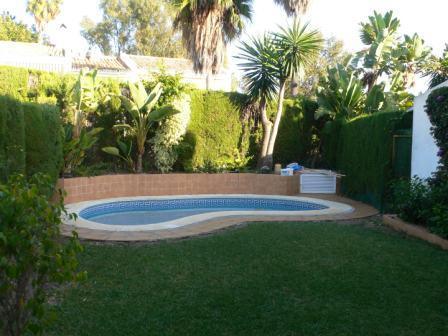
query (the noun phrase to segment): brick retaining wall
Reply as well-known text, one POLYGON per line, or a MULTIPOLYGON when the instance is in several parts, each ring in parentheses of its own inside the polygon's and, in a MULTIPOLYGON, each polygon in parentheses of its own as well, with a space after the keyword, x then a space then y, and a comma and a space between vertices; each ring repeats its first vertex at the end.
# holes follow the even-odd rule
POLYGON ((66 191, 65 204, 91 200, 118 197, 143 196, 204 194, 254 194, 277 195, 295 195, 299 193, 299 175, 289 176, 283 176, 267 174, 238 174, 234 173, 208 174, 143 174, 109 175, 90 177, 83 177, 63 179, 59 179, 58 187, 66 191))

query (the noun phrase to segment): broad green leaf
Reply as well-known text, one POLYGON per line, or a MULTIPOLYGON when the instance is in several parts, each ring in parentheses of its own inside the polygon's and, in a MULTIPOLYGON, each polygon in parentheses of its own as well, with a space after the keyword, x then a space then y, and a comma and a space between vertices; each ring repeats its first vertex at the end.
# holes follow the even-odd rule
POLYGON ((152 111, 151 111, 148 116, 148 120, 151 122, 158 121, 162 120, 168 117, 179 113, 180 112, 173 107, 171 106, 166 106, 152 111))
POLYGON ((115 156, 120 157, 120 153, 118 148, 114 147, 104 147, 103 146, 102 151, 115 156))

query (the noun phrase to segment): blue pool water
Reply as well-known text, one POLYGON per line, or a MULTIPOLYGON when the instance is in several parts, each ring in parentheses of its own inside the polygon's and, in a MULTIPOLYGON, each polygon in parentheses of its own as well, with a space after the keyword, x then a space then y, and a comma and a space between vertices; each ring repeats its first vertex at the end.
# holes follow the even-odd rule
POLYGON ((119 201, 99 204, 85 208, 79 214, 82 218, 99 223, 113 225, 130 225, 153 224, 169 221, 198 214, 222 211, 299 211, 320 210, 328 208, 323 205, 304 201, 284 199, 253 198, 214 198, 210 198, 167 199, 161 200, 143 200, 119 201))

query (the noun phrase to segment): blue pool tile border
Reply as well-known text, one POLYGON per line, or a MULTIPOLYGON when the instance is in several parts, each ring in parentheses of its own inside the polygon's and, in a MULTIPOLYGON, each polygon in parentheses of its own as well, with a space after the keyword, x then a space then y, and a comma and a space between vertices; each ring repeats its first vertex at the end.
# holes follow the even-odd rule
POLYGON ((214 198, 208 198, 171 199, 155 200, 145 200, 117 201, 104 203, 88 207, 79 212, 79 216, 87 220, 94 217, 108 214, 125 212, 140 211, 172 210, 177 209, 206 208, 234 208, 235 210, 249 208, 264 210, 289 211, 306 211, 327 209, 328 207, 324 205, 315 203, 297 200, 276 199, 256 198, 224 198, 226 197, 214 198))

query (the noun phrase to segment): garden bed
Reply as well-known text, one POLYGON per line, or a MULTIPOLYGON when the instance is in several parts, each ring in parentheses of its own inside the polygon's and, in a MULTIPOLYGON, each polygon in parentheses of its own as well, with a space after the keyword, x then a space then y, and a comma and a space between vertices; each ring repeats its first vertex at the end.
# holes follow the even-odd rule
POLYGON ((403 232, 411 236, 419 238, 432 244, 440 246, 443 249, 448 250, 448 240, 442 238, 434 234, 429 232, 426 228, 405 222, 398 217, 399 216, 386 214, 383 217, 383 222, 388 226, 398 231, 403 232))

